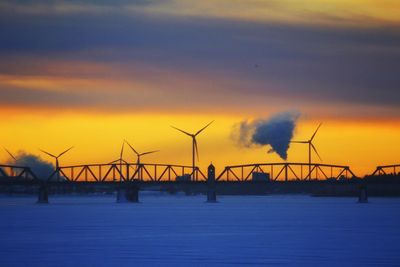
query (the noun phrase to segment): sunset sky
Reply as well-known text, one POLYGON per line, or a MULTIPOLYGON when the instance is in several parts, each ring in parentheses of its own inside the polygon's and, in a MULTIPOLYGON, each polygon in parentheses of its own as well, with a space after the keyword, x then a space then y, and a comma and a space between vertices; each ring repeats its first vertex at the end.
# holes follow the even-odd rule
MULTIPOLYGON (((376 166, 399 163, 400 133, 400 0, 202 0, 154 0, 120 1, 100 0, 50 1, 40 0, 14 1, 2 0, 0 4, 0 110, 2 121, 0 144, 13 152, 21 150, 40 155, 38 147, 57 154, 70 146, 76 146, 61 160, 61 165, 108 162, 118 158, 122 140, 126 139, 139 151, 160 149, 159 153, 143 158, 141 162, 191 164, 191 139, 170 128, 170 124, 193 133, 212 120, 216 121, 198 137, 201 169, 213 162, 219 172, 227 165, 266 162, 283 162, 276 154, 268 154, 269 147, 242 148, 231 138, 234 125, 246 119, 267 118, 279 112, 295 111, 300 113, 294 140, 308 139, 319 123, 324 123, 314 141, 324 163, 349 165, 356 174, 361 176, 372 172, 376 166)), ((307 146, 292 144, 288 152, 288 162, 307 162, 307 146)), ((125 159, 135 162, 134 155, 127 149, 125 159)), ((0 153, 0 162, 9 160, 5 151, 0 153)))

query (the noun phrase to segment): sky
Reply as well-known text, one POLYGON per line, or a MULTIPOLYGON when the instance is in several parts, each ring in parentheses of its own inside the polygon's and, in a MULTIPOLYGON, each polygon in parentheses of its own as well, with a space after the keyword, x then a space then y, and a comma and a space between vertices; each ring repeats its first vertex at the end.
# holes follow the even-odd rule
MULTIPOLYGON (((40 155, 39 148, 58 153, 72 145, 76 147, 60 160, 61 165, 107 162, 117 158, 122 140, 127 139, 139 151, 159 149, 159 153, 150 155, 141 162, 173 163, 191 165, 191 139, 172 129, 171 125, 194 132, 212 120, 216 121, 198 137, 200 157, 198 164, 203 169, 212 161, 219 171, 226 165, 262 162, 283 162, 276 154, 268 154, 269 147, 242 148, 231 139, 233 126, 246 119, 268 118, 279 112, 295 111, 301 113, 293 139, 308 139, 319 123, 324 123, 314 141, 324 163, 349 165, 357 175, 364 175, 373 171, 375 166, 399 163, 398 152, 400 145, 400 3, 396 0, 251 0, 247 1, 231 0, 184 0, 93 1, 5 0, 0 2, 0 111, 2 122, 0 145, 14 152, 21 150, 40 155)), ((307 162, 307 147, 291 144, 288 153, 288 162, 307 162)), ((125 159, 135 161, 132 153, 126 151, 125 159)), ((6 161, 8 156, 4 151, 0 156, 0 161, 6 161)))

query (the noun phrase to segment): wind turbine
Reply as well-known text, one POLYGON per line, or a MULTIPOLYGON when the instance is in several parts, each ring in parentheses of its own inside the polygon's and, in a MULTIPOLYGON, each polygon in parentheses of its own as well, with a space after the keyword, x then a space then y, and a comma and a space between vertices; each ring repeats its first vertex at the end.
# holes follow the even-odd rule
POLYGON ((309 171, 308 175, 310 179, 311 177, 311 158, 312 150, 316 153, 320 160, 322 160, 322 159, 319 154, 317 150, 313 144, 312 142, 315 136, 322 124, 323 123, 320 123, 315 131, 309 140, 301 141, 291 141, 291 143, 297 143, 304 144, 308 144, 308 148, 309 166, 309 171))
POLYGON ((197 142, 196 137, 198 135, 204 130, 211 124, 215 121, 212 121, 198 131, 196 133, 192 134, 180 129, 173 126, 170 126, 173 128, 187 135, 192 138, 192 174, 194 180, 195 176, 194 178, 194 172, 196 167, 195 164, 196 157, 197 155, 197 160, 199 159, 197 142))
POLYGON ((16 164, 18 160, 17 159, 7 148, 3 147, 3 148, 15 162, 16 164))
MULTIPOLYGON (((120 152, 120 154, 119 158, 115 160, 110 162, 109 164, 119 163, 120 180, 121 183, 123 177, 122 176, 122 163, 128 164, 127 163, 123 158, 123 154, 124 150, 125 140, 122 144, 120 152)), ((115 176, 114 179, 115 181, 115 176)))
POLYGON ((109 162, 109 164, 113 164, 114 163, 119 162, 120 165, 122 165, 122 163, 127 163, 123 158, 123 154, 124 150, 125 140, 122 144, 120 152, 120 154, 119 158, 113 161, 109 162))
POLYGON ((136 164, 138 165, 140 164, 140 160, 141 156, 143 156, 149 154, 155 153, 161 151, 159 150, 150 151, 146 152, 140 153, 135 150, 131 145, 130 143, 125 140, 125 141, 132 150, 137 156, 137 160, 136 164))
POLYGON ((55 170, 57 174, 57 180, 60 180, 59 163, 59 158, 69 151, 73 148, 73 146, 71 147, 57 155, 57 156, 45 151, 41 149, 38 149, 42 152, 54 158, 56 163, 55 166, 55 170))
POLYGON ((140 171, 141 173, 140 169, 141 165, 140 167, 140 162, 141 156, 142 156, 154 153, 159 152, 159 150, 150 151, 141 153, 137 152, 129 142, 125 140, 125 141, 132 150, 137 156, 136 168, 138 169, 138 174, 139 180, 141 176, 140 171))
MULTIPOLYGON (((18 162, 17 158, 7 149, 4 147, 2 148, 8 153, 10 157, 14 160, 15 164, 19 163, 18 162)), ((14 176, 15 172, 14 174, 14 170, 15 169, 11 168, 11 176, 14 176)))

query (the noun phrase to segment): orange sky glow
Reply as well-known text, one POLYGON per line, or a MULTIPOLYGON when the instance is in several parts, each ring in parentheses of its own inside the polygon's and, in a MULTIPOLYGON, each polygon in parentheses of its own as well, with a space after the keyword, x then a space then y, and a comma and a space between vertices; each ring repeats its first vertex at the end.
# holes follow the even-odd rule
MULTIPOLYGON (((57 114, 27 114, 9 115, 3 122, 3 129, 2 133, 3 145, 13 152, 21 150, 38 155, 44 159, 50 160, 38 150, 38 147, 54 153, 58 153, 73 145, 76 147, 61 160, 61 165, 68 165, 109 162, 118 158, 122 140, 127 139, 138 151, 160 150, 160 152, 144 158, 141 162, 154 163, 181 164, 191 165, 191 139, 173 129, 169 125, 175 125, 189 131, 196 131, 213 118, 216 122, 198 137, 200 157, 199 166, 204 170, 211 161, 221 172, 224 166, 251 163, 284 162, 275 154, 267 154, 268 147, 243 148, 237 145, 231 137, 232 127, 246 117, 219 115, 207 115, 160 114, 113 114, 107 115, 86 114, 70 112, 57 114)), ((345 121, 325 120, 315 140, 315 144, 322 158, 322 163, 349 165, 357 175, 363 175, 371 173, 377 165, 394 164, 398 155, 400 125, 391 121, 345 121)), ((315 120, 304 120, 300 119, 295 134, 294 139, 300 140, 309 138, 319 121, 315 120)), ((300 144, 292 144, 288 152, 288 162, 307 162, 307 147, 300 144)), ((124 158, 130 162, 135 162, 135 155, 127 149, 124 154, 124 158)), ((8 159, 8 155, 4 151, 0 158, 3 162, 8 159)), ((321 162, 314 153, 313 157, 316 162, 321 162)))

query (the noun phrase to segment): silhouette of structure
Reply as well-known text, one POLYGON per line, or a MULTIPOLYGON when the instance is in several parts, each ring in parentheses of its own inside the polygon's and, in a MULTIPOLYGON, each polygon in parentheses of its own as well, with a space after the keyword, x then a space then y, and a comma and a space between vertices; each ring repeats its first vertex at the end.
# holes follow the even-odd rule
MULTIPOLYGON (((137 180, 143 182, 179 182, 176 178, 180 176, 184 176, 189 170, 193 170, 191 166, 164 164, 147 164, 141 163, 140 165, 124 163, 120 165, 114 164, 97 164, 66 166, 61 166, 48 177, 38 177, 42 180, 49 181, 54 181, 54 176, 59 173, 63 176, 63 181, 68 182, 115 182, 120 178, 119 182, 127 182, 137 180)), ((259 164, 251 164, 230 166, 226 166, 218 176, 216 173, 216 181, 234 181, 245 182, 252 181, 253 173, 264 173, 270 178, 264 182, 284 181, 327 180, 342 180, 357 177, 352 171, 349 166, 323 164, 311 164, 311 175, 308 171, 309 163, 261 163, 259 164)), ((28 178, 30 179, 39 178, 27 167, 23 167, 8 165, 0 165, 0 177, 23 179, 28 178), (19 173, 13 176, 12 173, 19 173)), ((206 181, 207 177, 200 169, 196 167, 195 174, 199 181, 206 181)))
POLYGON ((55 172, 57 175, 57 180, 60 180, 60 172, 58 171, 60 166, 59 165, 59 158, 72 149, 74 147, 71 147, 66 150, 62 152, 56 156, 48 152, 41 149, 38 149, 42 152, 46 154, 55 159, 55 172))
POLYGON ((136 164, 139 165, 140 165, 140 160, 142 156, 149 154, 155 153, 161 151, 159 150, 150 151, 146 152, 140 153, 136 151, 130 143, 125 140, 125 141, 131 149, 137 156, 137 159, 136 164))
POLYGON ((215 168, 213 164, 211 163, 208 168, 207 183, 207 202, 211 203, 215 203, 216 201, 216 194, 215 175, 215 168))
POLYGON ((250 181, 255 173, 258 174, 264 174, 268 177, 270 181, 288 181, 293 180, 297 181, 312 180, 342 180, 357 177, 351 170, 349 166, 309 163, 262 163, 258 164, 250 164, 230 166, 226 166, 222 173, 217 176, 217 181, 250 181), (311 166, 308 172, 304 170, 311 166))
MULTIPOLYGON (((117 178, 120 178, 120 182, 127 182, 136 180, 152 182, 169 181, 176 181, 176 177, 185 175, 190 170, 192 170, 192 166, 165 164, 158 164, 140 163, 140 165, 133 163, 123 163, 119 166, 115 164, 97 164, 83 165, 65 166, 59 167, 59 171, 67 181, 76 182, 111 182, 116 181, 117 178)), ((197 166, 195 170, 195 175, 204 181, 207 177, 197 166)), ((48 180, 52 179, 51 175, 48 180)))
POLYGON ((16 164, 18 160, 17 159, 7 148, 3 147, 4 149, 8 154, 14 161, 16 164))
MULTIPOLYGON (((301 141, 291 141, 291 143, 297 143, 304 144, 308 144, 308 155, 309 171, 309 175, 311 175, 312 154, 312 149, 316 153, 320 160, 322 160, 322 159, 316 149, 312 142, 315 136, 322 124, 323 123, 320 123, 315 131, 309 140, 301 141)), ((311 178, 310 176, 309 178, 311 178)))
POLYGON ((393 165, 377 166, 375 171, 373 172, 371 176, 379 175, 387 175, 391 174, 394 175, 399 175, 399 172, 396 171, 400 171, 400 164, 395 164, 393 165))
POLYGON ((193 180, 197 180, 197 178, 195 175, 196 165, 195 160, 196 162, 196 155, 197 157, 197 161, 199 158, 198 151, 198 147, 196 137, 211 124, 214 122, 212 121, 198 131, 196 133, 192 134, 180 129, 173 126, 170 126, 173 128, 187 135, 192 138, 192 171, 191 175, 193 180))
MULTIPOLYGON (((7 149, 8 148, 3 147, 3 149, 7 152, 10 157, 14 162, 16 165, 18 162, 17 158, 7 149)), ((11 172, 14 172, 14 169, 11 169, 11 172)), ((11 176, 14 176, 14 173, 11 173, 11 176)))
POLYGON ((124 164, 129 163, 123 159, 123 155, 125 143, 125 140, 122 144, 119 156, 120 157, 110 162, 109 164, 113 164, 117 163, 121 164, 124 163, 126 163, 124 164))
POLYGON ((368 203, 368 198, 367 189, 365 185, 361 185, 363 186, 360 186, 359 190, 359 194, 358 201, 360 203, 368 203))
POLYGON ((37 203, 42 204, 48 204, 48 189, 46 184, 44 183, 42 183, 39 188, 38 191, 38 199, 37 203))
MULTIPOLYGON (((113 166, 117 166, 115 164, 117 163, 119 166, 119 172, 121 172, 123 163, 128 164, 128 162, 123 159, 123 155, 125 143, 125 140, 124 140, 121 147, 119 158, 110 162, 109 164, 113 164, 113 166)), ((120 181, 124 180, 123 179, 122 174, 119 178, 120 181)), ((115 180, 117 179, 115 178, 114 178, 115 180)))
POLYGON ((97 188, 101 190, 109 189, 117 191, 117 202, 139 202, 139 190, 147 188, 154 190, 162 190, 166 188, 172 188, 207 193, 207 202, 215 202, 217 189, 225 192, 264 192, 278 192, 275 190, 281 190, 289 192, 302 192, 307 189, 310 193, 315 190, 331 188, 332 185, 340 186, 345 185, 348 190, 359 184, 360 180, 349 179, 347 183, 332 183, 327 173, 327 169, 331 168, 331 172, 336 174, 335 181, 350 174, 355 176, 347 166, 320 164, 313 164, 313 173, 320 174, 320 181, 301 178, 295 168, 307 167, 308 163, 282 163, 233 166, 227 166, 221 174, 217 176, 213 165, 208 166, 207 177, 196 167, 197 174, 202 176, 202 181, 178 181, 174 178, 185 173, 187 168, 192 170, 192 166, 153 164, 145 164, 141 163, 138 167, 143 169, 145 177, 135 178, 136 174, 129 172, 131 165, 135 166, 137 164, 123 164, 121 169, 115 164, 98 164, 74 166, 61 166, 48 178, 38 177, 27 167, 22 167, 7 165, 0 165, 0 186, 25 186, 38 188, 38 203, 48 203, 48 194, 58 188, 72 190, 79 188, 93 190, 97 188), (271 168, 271 182, 265 181, 252 181, 251 176, 253 172, 265 173, 267 168, 271 168), (22 168, 21 175, 10 177, 10 172, 6 168, 22 168), (51 179, 58 172, 66 179, 60 180, 51 179), (124 177, 121 181, 116 182, 115 177, 124 177), (274 175, 274 167, 279 171, 274 175), (289 177, 297 177, 300 179, 289 179, 289 177), (243 171, 246 167, 250 171, 243 171), (332 169, 338 169, 333 172, 332 169))
POLYGON ((23 166, 9 165, 0 165, 0 178, 6 179, 10 179, 14 181, 25 181, 23 182, 30 181, 39 181, 39 179, 33 172, 30 167, 23 166))
MULTIPOLYGON (((150 151, 141 153, 137 152, 130 143, 125 140, 125 141, 134 153, 136 154, 137 158, 136 165, 138 166, 142 165, 141 164, 140 160, 142 156, 154 153, 159 152, 159 150, 150 151)), ((138 175, 139 177, 141 176, 140 171, 140 167, 138 171, 138 175)))
POLYGON ((135 203, 139 202, 139 186, 134 182, 129 182, 125 183, 121 183, 118 188, 117 193, 117 202, 120 203, 124 203, 128 202, 135 203))

